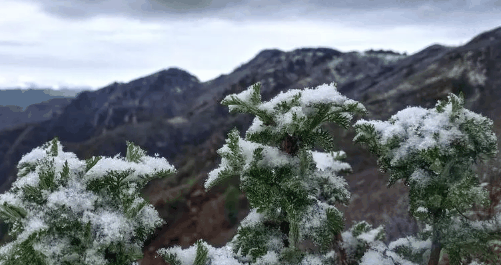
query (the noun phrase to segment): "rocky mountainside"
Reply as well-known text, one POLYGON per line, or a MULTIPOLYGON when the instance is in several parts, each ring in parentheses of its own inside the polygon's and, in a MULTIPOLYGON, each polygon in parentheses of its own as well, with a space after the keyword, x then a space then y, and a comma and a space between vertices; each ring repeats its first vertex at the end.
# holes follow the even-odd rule
MULTIPOLYGON (((216 152, 224 143, 228 132, 235 127, 239 128, 242 137, 254 118, 247 114, 230 115, 226 106, 220 105, 220 101, 228 94, 240 92, 258 81, 262 84, 262 100, 267 101, 282 91, 311 87, 336 81, 338 89, 342 94, 363 104, 371 114, 365 117, 355 117, 353 122, 361 118, 386 120, 392 115, 408 106, 434 107, 437 101, 446 99, 447 93, 463 91, 466 98, 465 107, 492 119, 499 140, 501 132, 501 27, 481 34, 461 47, 447 47, 436 44, 410 56, 382 51, 351 52, 344 53, 328 48, 305 48, 287 52, 274 49, 261 51, 255 58, 237 68, 230 74, 202 83, 196 77, 181 69, 171 68, 125 84, 114 83, 97 91, 82 92, 64 108, 61 114, 44 121, 18 126, 0 131, 0 193, 9 189, 17 174, 16 166, 22 155, 58 135, 67 152, 73 152, 82 160, 98 155, 113 156, 126 151, 126 139, 140 146, 151 156, 158 153, 176 167, 178 174, 170 179, 152 180, 142 191, 143 197, 153 204, 167 224, 157 230, 152 238, 145 243, 142 264, 168 264, 159 258, 154 259, 156 249, 178 245, 189 247, 201 238, 214 246, 222 246, 234 236, 238 223, 248 214, 249 206, 244 194, 238 193, 236 210, 225 203, 231 199, 224 194, 228 186, 238 187, 239 179, 233 179, 207 192, 202 188, 208 172, 219 164, 220 158, 216 152)), ((337 146, 347 154, 347 160, 354 172, 346 176, 353 197, 348 207, 340 206, 344 211, 348 226, 352 221, 366 220, 374 225, 386 224, 389 240, 416 232, 418 226, 407 214, 407 189, 401 182, 390 188, 386 187, 387 175, 380 172, 375 159, 364 147, 353 144, 354 130, 345 130, 334 124, 324 126, 333 134, 337 146)), ((307 241, 304 246, 311 247, 307 241)))

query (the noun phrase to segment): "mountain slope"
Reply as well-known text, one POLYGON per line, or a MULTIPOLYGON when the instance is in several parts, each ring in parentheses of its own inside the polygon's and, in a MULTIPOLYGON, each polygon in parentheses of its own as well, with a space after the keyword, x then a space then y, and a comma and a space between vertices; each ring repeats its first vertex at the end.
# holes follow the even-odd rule
MULTIPOLYGON (((133 141, 147 151, 148 155, 159 153, 178 169, 178 174, 170 179, 153 180, 141 192, 156 208, 167 222, 145 245, 144 264, 165 264, 159 259, 153 260, 154 250, 175 245, 190 246, 200 237, 215 246, 222 246, 234 235, 237 225, 229 221, 224 204, 224 190, 229 184, 238 186, 239 180, 234 179, 207 192, 203 188, 207 173, 218 165, 220 158, 216 152, 224 143, 228 132, 235 126, 239 129, 242 137, 252 121, 253 116, 246 114, 230 115, 227 108, 219 103, 227 94, 240 92, 256 82, 262 83, 262 100, 266 101, 283 91, 313 87, 325 83, 337 82, 339 91, 348 97, 361 102, 371 113, 363 119, 386 119, 408 105, 433 108, 438 100, 445 100, 447 93, 463 91, 466 96, 466 108, 493 119, 498 140, 501 134, 500 103, 501 27, 480 35, 462 47, 449 47, 433 45, 411 56, 395 55, 389 59, 380 52, 344 53, 328 48, 305 48, 287 52, 276 50, 264 50, 247 63, 237 68, 231 73, 203 83, 185 71, 173 68, 124 84, 115 83, 96 91, 84 92, 71 101, 57 117, 38 123, 29 124, 0 131, 0 177, 6 176, 0 192, 7 190, 15 179, 15 167, 21 156, 58 135, 66 151, 73 152, 81 159, 99 155, 113 156, 126 151, 125 140, 133 141)), ((334 124, 324 127, 331 132, 339 149, 347 153, 346 161, 353 167, 353 173, 346 176, 352 195, 351 204, 344 210, 348 226, 352 221, 365 219, 374 225, 388 223, 389 240, 417 231, 417 224, 407 216, 407 188, 401 183, 386 189, 387 176, 379 171, 374 157, 365 148, 353 144, 354 131, 341 129, 334 124)), ((250 210, 247 201, 242 193, 237 220, 242 220, 250 210)))

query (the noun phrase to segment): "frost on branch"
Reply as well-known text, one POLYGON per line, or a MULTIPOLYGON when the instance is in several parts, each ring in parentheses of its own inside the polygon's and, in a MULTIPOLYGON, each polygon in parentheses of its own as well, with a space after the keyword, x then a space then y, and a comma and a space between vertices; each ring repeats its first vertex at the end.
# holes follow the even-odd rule
POLYGON ((138 196, 140 190, 150 179, 168 176, 175 173, 175 168, 164 159, 145 156, 145 152, 131 143, 127 142, 127 153, 125 159, 117 157, 113 158, 94 157, 85 161, 78 160, 75 154, 65 152, 56 137, 51 141, 23 156, 18 165, 18 177, 10 191, 0 195, 0 217, 14 225, 9 233, 15 240, 0 248, 0 264, 111 264, 128 264, 142 257, 142 247, 149 234, 165 222, 158 215, 154 207, 138 196))
MULTIPOLYGON (((226 247, 234 253, 232 257, 246 264, 329 264, 334 264, 339 260, 346 262, 346 254, 341 246, 342 240, 340 233, 344 226, 343 214, 335 207, 334 203, 346 204, 350 197, 346 181, 339 174, 351 172, 350 165, 339 160, 346 158, 343 151, 334 152, 335 147, 332 137, 319 126, 326 122, 334 122, 347 129, 354 113, 364 114, 368 113, 362 104, 342 96, 333 85, 324 84, 313 89, 296 89, 281 93, 267 102, 261 102, 259 83, 242 92, 226 96, 221 103, 229 106, 230 113, 241 112, 256 115, 243 140, 236 129, 230 131, 225 145, 217 151, 222 158, 220 165, 209 173, 204 187, 208 189, 223 182, 229 178, 240 177, 241 183, 240 189, 246 193, 251 207, 251 212, 238 229, 237 234, 226 247), (301 250, 298 246, 303 239, 311 239, 319 249, 316 253, 308 253, 301 250), (319 145, 327 152, 318 152, 310 150, 319 145)), ((180 248, 172 248, 162 251, 164 255, 170 252, 169 261, 192 265, 180 248)), ((209 259, 216 264, 222 264, 223 260, 210 247, 208 253, 209 259)))
POLYGON ((498 220, 476 222, 466 217, 465 213, 475 204, 489 205, 488 192, 479 183, 478 177, 472 169, 478 158, 484 160, 495 155, 497 151, 497 139, 492 130, 493 121, 463 108, 464 102, 462 92, 458 97, 452 93, 448 97, 448 101, 439 101, 434 109, 428 110, 416 107, 409 107, 392 116, 388 122, 359 120, 354 124, 357 134, 353 140, 367 145, 370 151, 378 156, 378 163, 383 171, 390 173, 389 186, 402 179, 410 189, 410 214, 434 229, 429 235, 431 242, 430 264, 437 264, 442 248, 448 252, 453 264, 458 264, 472 252, 487 254, 488 243, 499 237, 501 226, 498 220))

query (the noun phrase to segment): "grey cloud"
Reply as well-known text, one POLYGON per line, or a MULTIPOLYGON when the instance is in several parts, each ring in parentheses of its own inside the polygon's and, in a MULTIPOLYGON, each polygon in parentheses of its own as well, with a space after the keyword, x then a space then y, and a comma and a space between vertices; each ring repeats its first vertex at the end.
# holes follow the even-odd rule
POLYGON ((216 14, 218 10, 221 10, 239 1, 215 0, 217 1, 203 0, 199 1, 195 0, 185 0, 181 1, 169 0, 78 0, 66 0, 62 1, 46 0, 20 0, 27 2, 35 3, 40 6, 42 10, 49 14, 62 18, 69 19, 87 19, 101 15, 115 15, 135 18, 139 19, 164 18, 168 19, 172 17, 179 19, 186 15, 195 14, 201 14, 205 16, 210 16, 216 14))
POLYGON ((444 17, 453 19, 453 13, 456 21, 470 21, 480 19, 486 13, 499 14, 501 1, 493 0, 470 0, 450 1, 444 0, 424 1, 420 0, 406 1, 377 1, 369 0, 351 1, 313 0, 309 1, 299 0, 282 1, 278 0, 242 0, 238 1, 226 0, 122 0, 66 0, 62 1, 50 0, 19 0, 38 3, 44 11, 59 18, 83 20, 102 15, 110 15, 127 17, 145 21, 158 20, 195 20, 205 18, 219 18, 237 22, 243 22, 255 20, 282 20, 294 16, 307 19, 334 20, 339 21, 346 20, 350 23, 360 24, 364 23, 370 26, 386 21, 390 24, 429 24, 443 21, 444 17), (367 23, 368 18, 382 19, 376 23, 367 23), (375 12, 384 12, 386 17, 376 15, 375 12))

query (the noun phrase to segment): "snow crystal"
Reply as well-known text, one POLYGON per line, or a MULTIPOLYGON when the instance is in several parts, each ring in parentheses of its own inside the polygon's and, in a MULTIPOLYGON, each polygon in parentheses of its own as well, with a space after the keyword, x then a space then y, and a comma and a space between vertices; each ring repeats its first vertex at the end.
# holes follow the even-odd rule
POLYGON ((418 168, 412 173, 410 177, 410 181, 417 184, 419 187, 423 187, 426 186, 430 179, 430 175, 426 173, 427 172, 420 168, 418 168))
POLYGON ((380 230, 384 230, 384 226, 383 228, 382 226, 375 229, 374 229, 369 230, 371 231, 365 232, 356 237, 363 240, 366 242, 370 243, 375 241, 376 240, 376 236, 382 231, 380 230))
MULTIPOLYGON (((315 229, 321 227, 327 219, 327 210, 332 209, 337 210, 335 207, 322 202, 315 200, 318 202, 308 206, 303 216, 304 217, 300 222, 301 229, 300 230, 300 238, 304 238, 308 235, 314 234, 315 229)), ((312 196, 308 196, 312 199, 317 199, 312 196)))
POLYGON ((316 164, 317 169, 322 170, 326 170, 328 166, 329 167, 333 169, 335 171, 339 171, 349 169, 351 169, 351 167, 348 163, 337 160, 336 157, 342 157, 346 155, 347 154, 343 151, 333 152, 334 156, 329 153, 313 151, 311 151, 311 153, 316 164))
POLYGON ((400 246, 410 246, 413 252, 413 253, 417 253, 419 250, 426 249, 431 249, 431 243, 432 245, 431 239, 429 239, 425 241, 421 240, 417 240, 417 239, 411 236, 406 237, 398 239, 395 241, 391 242, 388 246, 390 250, 394 250, 396 248, 400 246))
POLYGON ((275 264, 279 261, 277 253, 276 253, 272 251, 268 251, 265 255, 256 259, 256 265, 270 265, 275 264))
POLYGON ((55 209, 57 205, 64 205, 70 207, 73 211, 78 213, 82 212, 86 210, 94 210, 94 203, 98 198, 98 196, 91 192, 85 190, 82 184, 76 181, 72 180, 70 186, 71 187, 60 187, 60 189, 52 193, 48 196, 47 203, 47 207, 55 209))
POLYGON ((251 209, 248 215, 242 220, 240 225, 238 229, 240 229, 240 227, 246 227, 253 226, 258 224, 262 221, 263 217, 263 215, 262 214, 257 212, 257 209, 253 208, 254 209, 251 209))
POLYGON ((370 250, 366 252, 361 261, 361 264, 364 265, 394 265, 394 261, 393 263, 389 258, 385 258, 379 253, 373 250, 370 250))
POLYGON ((427 213, 429 211, 427 209, 421 206, 417 208, 416 211, 417 212, 427 213))
MULTIPOLYGON (((233 265, 241 265, 241 263, 233 257, 232 249, 228 247, 215 248, 202 241, 201 245, 205 246, 209 252, 207 254, 208 260, 212 260, 210 264, 233 265)), ((183 249, 179 246, 172 247, 168 249, 160 249, 156 252, 161 255, 165 255, 169 253, 178 255, 176 256, 181 262, 181 264, 194 264, 195 259, 196 257, 197 245, 195 244, 186 249, 183 249)))

